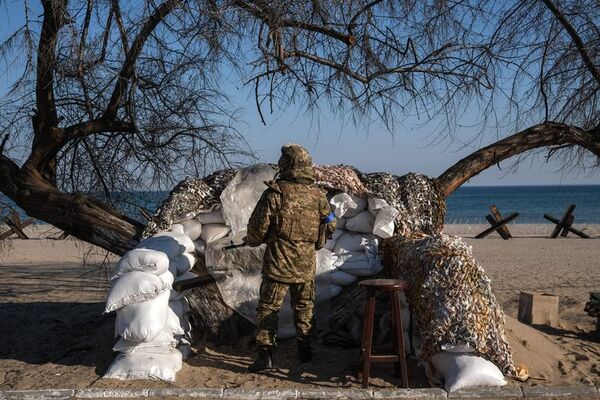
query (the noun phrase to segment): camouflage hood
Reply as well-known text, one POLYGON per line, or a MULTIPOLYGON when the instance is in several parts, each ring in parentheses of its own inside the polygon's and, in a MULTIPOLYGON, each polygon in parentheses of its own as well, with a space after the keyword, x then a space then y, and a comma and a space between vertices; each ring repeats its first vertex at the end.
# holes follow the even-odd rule
POLYGON ((281 150, 282 154, 278 162, 280 179, 293 182, 307 184, 311 184, 315 182, 315 175, 310 154, 302 146, 295 144, 285 144, 281 150))

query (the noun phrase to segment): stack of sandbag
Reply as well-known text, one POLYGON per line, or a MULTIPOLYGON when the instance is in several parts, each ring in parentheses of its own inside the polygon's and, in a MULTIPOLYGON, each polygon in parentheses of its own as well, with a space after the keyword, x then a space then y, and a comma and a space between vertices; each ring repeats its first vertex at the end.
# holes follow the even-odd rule
POLYGON ((191 271, 195 263, 194 243, 190 237, 185 234, 185 225, 175 224, 169 232, 162 232, 141 241, 137 248, 126 253, 113 268, 111 287, 107 296, 105 313, 116 311, 115 337, 120 337, 113 349, 120 352, 103 377, 125 380, 132 379, 154 379, 173 382, 177 371, 181 369, 183 361, 191 351, 191 327, 188 316, 189 305, 183 293, 172 290, 173 282, 196 277, 191 271))
POLYGON ((329 270, 329 278, 332 285, 331 292, 336 294, 340 292, 343 286, 349 285, 359 277, 368 277, 379 273, 383 268, 379 254, 379 243, 381 238, 387 238, 392 236, 394 232, 394 221, 397 211, 383 199, 359 197, 345 193, 340 193, 330 199, 337 219, 337 228, 331 239, 326 242, 325 249, 331 251, 331 262, 329 270))

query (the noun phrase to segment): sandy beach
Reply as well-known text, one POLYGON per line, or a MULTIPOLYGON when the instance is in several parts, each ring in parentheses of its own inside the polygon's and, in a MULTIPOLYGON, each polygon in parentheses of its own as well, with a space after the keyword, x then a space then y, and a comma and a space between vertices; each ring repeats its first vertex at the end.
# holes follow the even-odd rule
MULTIPOLYGON (((306 365, 297 363, 294 340, 281 343, 276 362, 282 367, 263 375, 244 373, 252 358, 250 345, 237 349, 197 342, 192 355, 178 374, 176 383, 138 381, 122 382, 100 379, 116 354, 112 352, 114 315, 102 315, 108 280, 106 264, 115 261, 115 257, 72 238, 60 241, 47 238, 58 236, 59 232, 47 226, 38 226, 30 230, 32 240, 9 240, 0 259, 0 318, 3 322, 0 332, 0 389, 119 387, 224 387, 254 388, 315 387, 360 387, 352 369, 358 358, 358 349, 346 349, 318 346, 314 361, 306 365)), ((590 225, 583 228, 595 239, 587 240, 571 237, 552 240, 545 238, 553 228, 550 224, 510 226, 514 239, 503 241, 496 233, 483 240, 472 239, 485 225, 448 225, 445 232, 461 236, 471 245, 476 256, 492 281, 492 287, 507 316, 507 330, 516 363, 526 366, 532 378, 523 384, 512 380, 509 385, 539 385, 600 384, 600 344, 591 339, 595 321, 582 310, 591 291, 600 291, 600 225, 590 225), (516 320, 519 291, 536 291, 560 296, 560 322, 557 328, 525 326, 516 320)), ((372 387, 392 387, 398 383, 389 370, 378 366, 373 371, 372 387)), ((428 383, 414 361, 409 361, 410 387, 427 387, 428 383)))

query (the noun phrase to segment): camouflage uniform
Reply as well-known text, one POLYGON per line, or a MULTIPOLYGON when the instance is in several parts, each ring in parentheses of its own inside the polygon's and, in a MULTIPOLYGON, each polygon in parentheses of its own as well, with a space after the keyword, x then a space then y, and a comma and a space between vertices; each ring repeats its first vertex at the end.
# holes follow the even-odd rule
POLYGON ((325 191, 314 186, 314 173, 310 156, 305 149, 297 145, 284 145, 282 149, 282 155, 279 161, 279 179, 267 183, 268 187, 261 197, 250 218, 247 231, 247 245, 257 246, 263 243, 267 244, 263 261, 263 279, 260 290, 260 297, 257 312, 257 345, 262 346, 274 346, 275 342, 279 312, 286 292, 290 290, 292 308, 294 312, 295 327, 298 338, 308 338, 312 327, 313 303, 315 292, 314 280, 316 267, 316 251, 320 233, 330 235, 335 229, 335 219, 330 222, 330 206, 325 195, 325 191))

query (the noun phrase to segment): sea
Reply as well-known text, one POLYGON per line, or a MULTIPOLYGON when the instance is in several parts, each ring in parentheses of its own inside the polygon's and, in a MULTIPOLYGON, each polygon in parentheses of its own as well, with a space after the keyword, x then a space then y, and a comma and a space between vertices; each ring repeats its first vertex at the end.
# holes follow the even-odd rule
MULTIPOLYGON (((516 224, 527 224, 550 223, 543 218, 544 213, 560 219, 570 204, 577 204, 574 211, 575 219, 575 224, 600 224, 600 185, 569 185, 549 186, 462 186, 447 199, 447 211, 445 219, 445 224, 487 224, 485 216, 490 213, 489 206, 496 205, 504 217, 514 212, 519 213, 519 217, 511 223, 516 224)), ((114 205, 131 217, 140 221, 145 221, 139 210, 140 206, 152 214, 168 196, 169 192, 164 191, 140 191, 129 193, 122 193, 116 196, 114 205)), ((0 192, 0 206, 4 203, 10 205, 18 211, 22 218, 26 217, 25 213, 21 210, 9 199, 0 192)))

